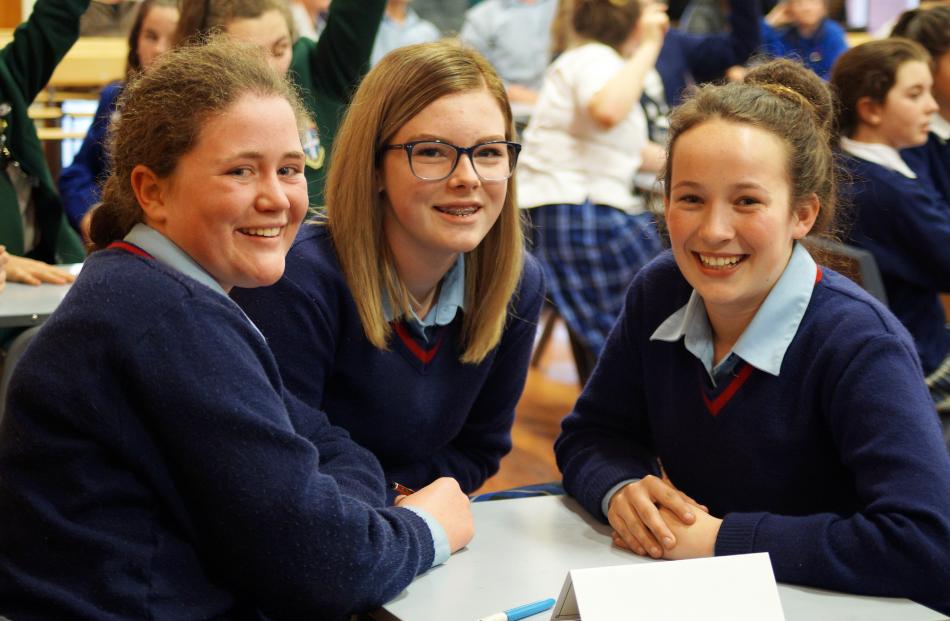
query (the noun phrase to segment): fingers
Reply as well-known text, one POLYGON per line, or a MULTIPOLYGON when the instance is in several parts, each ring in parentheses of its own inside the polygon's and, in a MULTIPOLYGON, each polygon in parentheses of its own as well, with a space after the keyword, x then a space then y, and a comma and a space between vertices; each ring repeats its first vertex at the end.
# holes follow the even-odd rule
POLYGON ((42 283, 59 284, 65 284, 75 281, 75 276, 55 266, 24 257, 10 255, 5 267, 9 281, 33 285, 38 285, 42 283))

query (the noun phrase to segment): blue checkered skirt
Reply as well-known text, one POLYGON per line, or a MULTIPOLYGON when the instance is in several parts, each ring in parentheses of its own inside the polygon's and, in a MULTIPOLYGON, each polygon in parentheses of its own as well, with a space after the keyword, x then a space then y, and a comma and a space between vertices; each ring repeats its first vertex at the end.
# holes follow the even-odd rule
POLYGON ((533 252, 543 266, 548 295, 567 324, 597 355, 602 348, 607 335, 620 313, 627 288, 638 270, 664 249, 653 213, 631 215, 612 207, 587 202, 583 204, 563 204, 545 205, 526 210, 532 225, 533 252))

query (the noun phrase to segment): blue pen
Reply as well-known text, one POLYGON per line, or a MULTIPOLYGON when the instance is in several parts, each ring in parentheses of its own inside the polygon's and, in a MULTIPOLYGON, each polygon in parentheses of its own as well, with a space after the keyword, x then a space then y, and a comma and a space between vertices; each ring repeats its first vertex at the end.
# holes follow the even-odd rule
POLYGON ((547 599, 520 606, 501 612, 495 613, 478 620, 480 621, 517 621, 547 610, 555 605, 555 599, 547 599))

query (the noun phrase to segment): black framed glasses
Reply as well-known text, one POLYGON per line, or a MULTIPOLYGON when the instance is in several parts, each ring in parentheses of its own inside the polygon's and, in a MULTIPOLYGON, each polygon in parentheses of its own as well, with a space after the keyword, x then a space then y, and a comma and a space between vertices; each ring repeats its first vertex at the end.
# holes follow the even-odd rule
POLYGON ((463 147, 437 140, 428 140, 386 145, 385 150, 401 149, 406 152, 411 171, 417 178, 428 181, 439 181, 448 178, 456 168, 462 154, 468 156, 477 175, 484 181, 504 181, 511 177, 514 171, 521 148, 521 144, 507 141, 492 141, 481 143, 468 147, 463 147))

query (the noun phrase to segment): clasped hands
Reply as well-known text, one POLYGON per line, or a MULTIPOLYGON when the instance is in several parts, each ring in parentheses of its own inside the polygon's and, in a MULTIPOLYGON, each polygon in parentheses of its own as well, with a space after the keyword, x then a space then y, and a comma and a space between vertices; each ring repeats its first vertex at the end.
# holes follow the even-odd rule
POLYGON ((673 560, 713 556, 717 537, 722 520, 710 515, 707 508, 676 488, 668 479, 649 475, 622 488, 609 500, 608 521, 614 530, 613 544, 640 555, 673 560))

